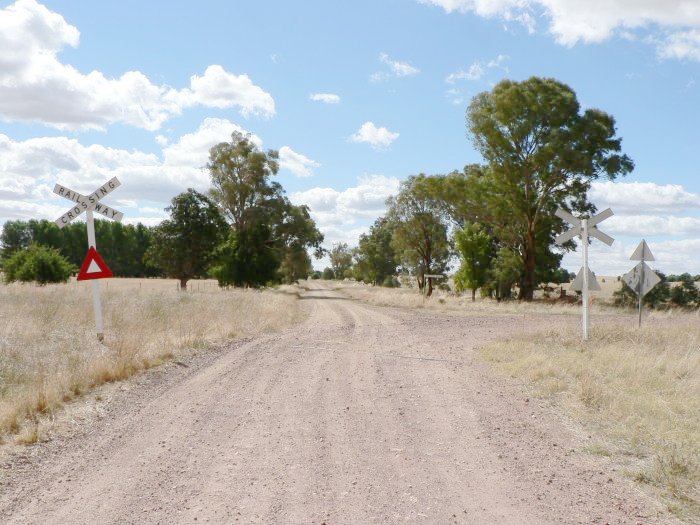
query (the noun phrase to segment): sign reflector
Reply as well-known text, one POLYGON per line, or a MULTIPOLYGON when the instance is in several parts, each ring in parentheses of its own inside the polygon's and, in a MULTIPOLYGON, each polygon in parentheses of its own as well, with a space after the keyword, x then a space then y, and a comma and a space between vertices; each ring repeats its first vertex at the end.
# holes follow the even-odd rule
POLYGON ((77 279, 78 281, 113 277, 113 274, 103 259, 92 245, 89 250, 78 274, 77 279))

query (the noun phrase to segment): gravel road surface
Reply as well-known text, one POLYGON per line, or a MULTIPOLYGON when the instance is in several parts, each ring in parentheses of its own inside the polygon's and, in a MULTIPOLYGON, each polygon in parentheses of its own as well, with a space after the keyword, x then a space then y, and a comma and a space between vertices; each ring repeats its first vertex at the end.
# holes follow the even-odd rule
POLYGON ((0 458, 0 524, 248 523, 283 524, 461 523, 484 525, 571 524, 676 524, 605 459, 583 453, 586 436, 572 430, 543 403, 529 400, 518 383, 497 376, 472 356, 475 349, 502 336, 550 321, 516 315, 468 317, 368 306, 319 286, 304 293, 303 304, 309 311, 308 321, 282 332, 232 344, 143 374, 112 389, 108 398, 81 415, 80 429, 0 458))

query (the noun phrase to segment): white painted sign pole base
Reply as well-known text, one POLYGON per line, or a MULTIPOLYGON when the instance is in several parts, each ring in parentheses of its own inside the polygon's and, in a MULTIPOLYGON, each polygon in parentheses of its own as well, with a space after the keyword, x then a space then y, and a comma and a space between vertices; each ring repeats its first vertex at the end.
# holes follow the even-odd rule
POLYGON ((585 341, 589 339, 589 328, 590 324, 589 311, 589 290, 588 257, 588 219, 581 219, 581 235, 582 243, 583 265, 583 276, 582 295, 583 317, 582 321, 583 333, 583 340, 585 341))
MULTIPOLYGON (((104 336, 101 300, 101 291, 99 279, 92 279, 92 286, 93 304, 97 336, 98 342, 103 342, 104 336)), ((91 210, 86 211, 87 217, 87 223, 88 245, 96 249, 96 242, 94 222, 93 211, 91 210)))

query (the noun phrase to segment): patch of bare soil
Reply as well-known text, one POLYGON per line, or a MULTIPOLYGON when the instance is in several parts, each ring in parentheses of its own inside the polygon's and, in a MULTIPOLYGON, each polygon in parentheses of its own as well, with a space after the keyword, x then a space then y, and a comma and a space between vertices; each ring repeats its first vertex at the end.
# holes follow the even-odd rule
POLYGON ((104 400, 65 411, 79 421, 50 441, 6 454, 0 461, 0 523, 199 523, 362 524, 366 523, 571 524, 677 524, 603 459, 582 453, 585 439, 568 430, 550 409, 526 398, 517 383, 495 377, 484 364, 472 359, 475 348, 517 330, 527 330, 548 321, 521 316, 460 317, 369 306, 346 299, 335 291, 309 290, 303 299, 312 313, 308 321, 283 332, 246 341, 166 366, 105 390, 104 400))

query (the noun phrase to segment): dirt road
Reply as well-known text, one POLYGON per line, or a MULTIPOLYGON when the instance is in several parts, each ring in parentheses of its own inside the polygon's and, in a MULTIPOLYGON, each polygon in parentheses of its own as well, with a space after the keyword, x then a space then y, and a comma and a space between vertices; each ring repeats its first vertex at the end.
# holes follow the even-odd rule
POLYGON ((84 432, 33 447, 6 460, 0 471, 0 522, 21 524, 170 523, 204 523, 356 524, 375 523, 563 524, 676 523, 667 515, 657 516, 651 503, 605 461, 581 452, 582 444, 547 408, 525 398, 517 384, 495 377, 471 355, 476 347, 532 323, 521 316, 455 317, 367 306, 344 298, 336 292, 319 289, 306 292, 303 304, 311 310, 308 322, 283 332, 241 343, 145 374, 122 387, 84 432))

